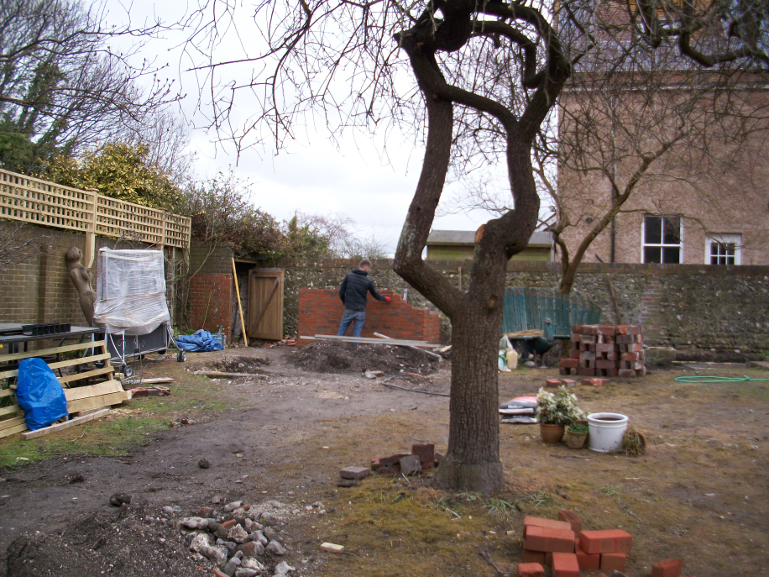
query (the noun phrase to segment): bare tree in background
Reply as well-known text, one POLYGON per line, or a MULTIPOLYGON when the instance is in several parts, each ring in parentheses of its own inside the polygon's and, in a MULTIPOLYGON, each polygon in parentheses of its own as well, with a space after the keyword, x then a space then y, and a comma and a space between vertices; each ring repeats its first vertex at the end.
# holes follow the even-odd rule
MULTIPOLYGON (((421 128, 426 122, 426 148, 421 174, 396 251, 394 269, 452 320, 452 363, 449 446, 435 479, 439 486, 491 493, 504 486, 498 443, 496 342, 500 333, 506 264, 510 257, 524 249, 537 223, 540 204, 531 163, 532 149, 574 67, 598 46, 598 22, 592 18, 592 1, 570 0, 561 3, 452 0, 421 2, 319 0, 292 4, 257 1, 241 19, 237 2, 210 0, 188 22, 195 28, 187 48, 206 89, 200 96, 213 128, 241 148, 255 142, 271 142, 279 149, 314 111, 322 113, 333 134, 353 125, 386 130, 396 125, 421 128), (441 274, 428 267, 421 258, 451 162, 465 163, 481 138, 494 140, 507 166, 514 209, 486 223, 475 247, 472 280, 466 293, 459 293, 441 274), (250 93, 254 112, 246 118, 235 113, 237 99, 250 93), (460 122, 479 130, 454 134, 460 122), (256 50, 246 37, 261 35, 262 43, 256 50), (220 57, 215 48, 226 43, 226 58, 220 57), (232 69, 231 81, 223 81, 228 66, 232 69)), ((721 12, 699 12, 688 3, 662 22, 653 10, 639 19, 635 5, 611 4, 624 14, 607 32, 626 31, 625 52, 645 43, 656 48, 674 43, 704 66, 740 61, 745 65, 766 66, 765 44, 757 42, 749 18, 764 18, 753 7, 724 2, 721 12), (728 45, 701 45, 691 36, 722 20, 729 26, 728 45)))
POLYGON ((82 147, 105 141, 126 126, 145 124, 151 112, 173 99, 171 83, 158 77, 160 68, 147 58, 138 66, 133 63, 145 44, 159 29, 159 25, 110 27, 105 22, 108 15, 104 4, 96 3, 89 7, 76 0, 4 0, 0 5, 0 133, 21 135, 36 144, 66 155, 74 154, 82 147), (129 37, 132 45, 126 52, 113 52, 109 41, 129 37))

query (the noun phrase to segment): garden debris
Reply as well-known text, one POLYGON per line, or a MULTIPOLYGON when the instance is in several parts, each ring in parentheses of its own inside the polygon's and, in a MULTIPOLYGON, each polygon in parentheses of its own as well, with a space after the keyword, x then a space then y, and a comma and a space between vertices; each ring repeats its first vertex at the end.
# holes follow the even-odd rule
POLYGON ((320 549, 329 552, 340 554, 344 552, 344 546, 328 542, 325 542, 320 545, 320 549))
POLYGON ((384 376, 384 372, 380 370, 373 371, 371 370, 366 370, 364 374, 366 378, 371 379, 375 379, 378 377, 384 376))
POLYGON ((500 405, 499 410, 503 423, 522 424, 534 424, 538 422, 536 418, 537 408, 537 398, 534 396, 521 396, 513 399, 500 405))
POLYGON ((371 460, 371 470, 379 474, 386 474, 397 475, 402 473, 407 475, 414 474, 423 470, 431 468, 438 465, 444 456, 434 450, 434 444, 428 443, 413 444, 411 453, 399 453, 385 457, 377 457, 371 460), (415 457, 415 459, 407 459, 410 457, 415 457), (429 459, 432 454, 432 460, 429 459), (404 462, 406 466, 404 469, 404 462))
POLYGON ((343 479, 361 480, 366 477, 370 475, 370 469, 365 467, 350 466, 340 470, 340 477, 343 479))
POLYGON ((169 396, 171 393, 170 388, 159 385, 156 385, 151 387, 138 387, 130 390, 132 397, 155 396, 169 396))

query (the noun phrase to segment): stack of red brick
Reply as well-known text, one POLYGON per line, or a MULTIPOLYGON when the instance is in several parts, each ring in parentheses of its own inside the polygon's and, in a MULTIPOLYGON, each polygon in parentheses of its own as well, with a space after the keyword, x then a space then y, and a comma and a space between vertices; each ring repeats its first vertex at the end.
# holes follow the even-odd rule
MULTIPOLYGON (((580 571, 616 571, 621 572, 625 570, 626 558, 631 549, 632 535, 621 529, 582 531, 580 518, 575 512, 568 510, 560 510, 559 521, 529 516, 524 517, 524 545, 522 554, 523 562, 517 565, 517 577, 545 577, 544 565, 552 568, 552 577, 579 577, 580 571)), ((667 559, 653 564, 651 577, 680 577, 682 568, 682 559, 667 559)))
POLYGON ((580 518, 572 511, 565 510, 559 512, 559 521, 527 516, 524 520, 524 534, 523 563, 518 565, 518 576, 529 576, 544 575, 544 565, 551 566, 553 577, 579 577, 579 572, 596 570, 609 571, 624 571, 627 553, 631 550, 632 537, 628 532, 618 529, 594 531, 582 531, 580 518))
POLYGON ((573 325, 571 337, 572 347, 568 357, 560 360, 560 375, 570 375, 572 370, 579 376, 617 377, 630 377, 643 376, 645 373, 642 329, 640 325, 606 326, 602 325, 573 325))

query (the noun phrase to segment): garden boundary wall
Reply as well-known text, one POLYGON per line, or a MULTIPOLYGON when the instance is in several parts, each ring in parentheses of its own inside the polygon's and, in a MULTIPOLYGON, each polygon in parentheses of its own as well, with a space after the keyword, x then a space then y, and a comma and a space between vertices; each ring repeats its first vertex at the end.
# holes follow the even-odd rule
MULTIPOLYGON (((769 266, 755 266, 606 264, 581 264, 572 293, 593 301, 602 309, 602 324, 642 324, 646 345, 752 353, 769 352, 769 266), (609 278, 614 286, 621 318, 617 319, 609 290, 609 278)), ((284 333, 298 335, 299 300, 300 288, 338 289, 345 275, 357 265, 357 261, 342 259, 303 259, 270 264, 285 270, 284 333)), ((509 262, 507 273, 507 287, 519 286, 555 290, 559 279, 559 263, 509 262)), ((388 290, 405 297, 409 304, 438 312, 436 308, 392 271, 392 260, 375 260, 370 275, 379 291, 388 290)), ((443 274, 457 288, 467 292, 472 276, 471 261, 428 261, 429 265, 443 274)), ((447 343, 450 333, 450 322, 441 314, 442 341, 447 343)))

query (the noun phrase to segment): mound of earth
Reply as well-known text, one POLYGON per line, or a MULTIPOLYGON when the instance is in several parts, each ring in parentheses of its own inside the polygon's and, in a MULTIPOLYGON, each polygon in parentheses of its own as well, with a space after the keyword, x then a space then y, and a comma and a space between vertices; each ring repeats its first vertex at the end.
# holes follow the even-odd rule
POLYGON ((215 370, 223 372, 246 373, 257 373, 261 372, 261 367, 269 364, 269 360, 264 358, 241 356, 231 358, 226 357, 215 362, 212 367, 215 370))
POLYGON ((417 350, 387 345, 361 344, 357 346, 351 343, 320 340, 293 352, 287 361, 308 371, 322 373, 360 373, 367 370, 382 371, 387 375, 393 375, 404 373, 431 374, 438 369, 439 359, 417 350))

